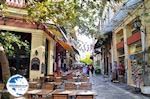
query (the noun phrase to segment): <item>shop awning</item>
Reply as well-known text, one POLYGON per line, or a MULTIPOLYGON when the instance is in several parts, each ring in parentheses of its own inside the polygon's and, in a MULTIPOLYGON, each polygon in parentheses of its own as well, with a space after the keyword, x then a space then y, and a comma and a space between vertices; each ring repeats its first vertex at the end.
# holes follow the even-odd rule
POLYGON ((68 43, 61 40, 56 41, 65 49, 69 51, 73 51, 73 49, 69 43, 68 45, 68 43))

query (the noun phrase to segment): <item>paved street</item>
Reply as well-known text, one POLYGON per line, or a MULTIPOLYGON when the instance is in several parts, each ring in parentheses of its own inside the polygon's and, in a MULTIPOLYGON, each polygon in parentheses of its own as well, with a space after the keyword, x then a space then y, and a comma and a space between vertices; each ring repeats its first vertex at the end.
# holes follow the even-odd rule
POLYGON ((119 87, 113 84, 107 80, 105 79, 101 76, 92 76, 94 77, 90 77, 90 80, 93 84, 93 91, 94 89, 97 93, 96 99, 150 99, 150 97, 147 97, 140 94, 134 94, 129 91, 126 90, 121 88, 122 87, 119 87))

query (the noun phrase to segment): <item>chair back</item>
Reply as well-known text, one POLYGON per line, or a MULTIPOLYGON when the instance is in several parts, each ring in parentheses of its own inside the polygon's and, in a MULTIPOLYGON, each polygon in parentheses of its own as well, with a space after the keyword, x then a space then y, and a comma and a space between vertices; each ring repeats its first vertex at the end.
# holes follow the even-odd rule
POLYGON ((62 82, 62 78, 60 77, 55 77, 54 82, 62 82))
POLYGON ((92 90, 92 84, 90 83, 81 83, 81 85, 79 85, 79 90, 92 90))
POLYGON ((76 85, 73 83, 65 83, 65 90, 76 90, 77 89, 77 85, 76 85))
POLYGON ((45 77, 40 77, 40 83, 44 83, 45 81, 45 77))
POLYGON ((33 83, 29 83, 29 89, 37 89, 37 84, 33 83))
POLYGON ((68 94, 53 94, 52 97, 52 99, 69 99, 68 96, 68 94))
POLYGON ((89 78, 86 76, 82 76, 81 78, 81 82, 89 82, 89 78))
POLYGON ((42 89, 53 90, 54 90, 54 84, 47 83, 43 83, 42 88, 42 89))
POLYGON ((54 75, 48 75, 48 76, 47 80, 46 78, 47 82, 53 82, 54 80, 54 75))
POLYGON ((77 94, 76 99, 94 99, 93 95, 78 95, 77 94))

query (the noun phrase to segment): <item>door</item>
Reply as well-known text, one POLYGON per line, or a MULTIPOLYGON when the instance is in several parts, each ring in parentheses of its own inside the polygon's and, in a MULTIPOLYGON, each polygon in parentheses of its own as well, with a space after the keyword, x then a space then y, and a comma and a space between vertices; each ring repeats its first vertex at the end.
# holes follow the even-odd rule
POLYGON ((48 54, 49 46, 48 48, 49 42, 46 38, 45 51, 45 77, 48 73, 48 54))

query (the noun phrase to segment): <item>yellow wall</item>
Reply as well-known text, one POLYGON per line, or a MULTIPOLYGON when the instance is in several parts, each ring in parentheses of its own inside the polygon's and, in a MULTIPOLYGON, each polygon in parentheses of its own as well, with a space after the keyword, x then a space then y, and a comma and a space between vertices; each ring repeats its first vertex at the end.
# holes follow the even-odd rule
POLYGON ((40 70, 36 70, 35 72, 35 70, 31 70, 31 63, 30 66, 30 79, 37 78, 44 76, 44 74, 41 74, 41 64, 44 63, 45 63, 45 48, 44 44, 45 42, 45 38, 43 32, 34 32, 36 33, 32 33, 32 41, 31 48, 31 52, 30 56, 31 54, 30 60, 31 60, 35 57, 39 58, 40 60, 40 70), (37 50, 38 51, 38 55, 35 55, 35 51, 37 50))

